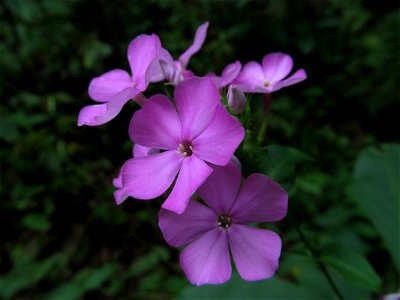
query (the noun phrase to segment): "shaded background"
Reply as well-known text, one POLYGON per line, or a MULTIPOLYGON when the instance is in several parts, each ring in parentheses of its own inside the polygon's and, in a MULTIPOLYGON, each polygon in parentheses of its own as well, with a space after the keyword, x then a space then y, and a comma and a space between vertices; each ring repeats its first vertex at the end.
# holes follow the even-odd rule
MULTIPOLYGON (((385 1, 58 1, 21 0, 1 2, 0 87, 1 228, 0 299, 83 299, 260 298, 333 298, 334 294, 296 228, 300 228, 321 262, 325 264, 345 298, 378 296, 399 290, 399 228, 398 219, 399 187, 399 133, 397 129, 399 110, 399 7, 385 1), (280 234, 284 245, 280 268, 275 279, 254 283, 244 283, 235 275, 229 284, 215 287, 191 288, 179 267, 178 251, 167 246, 157 226, 157 215, 161 200, 139 202, 130 199, 118 208, 113 202, 111 181, 132 151, 127 129, 135 104, 125 107, 118 118, 101 127, 76 127, 76 118, 81 107, 91 103, 86 88, 92 78, 114 68, 129 69, 125 51, 130 41, 140 33, 155 33, 176 58, 191 44, 196 28, 206 20, 210 21, 207 39, 201 51, 192 58, 189 68, 199 75, 212 71, 219 74, 226 65, 234 61, 260 60, 268 52, 281 51, 293 56, 296 69, 304 67, 309 75, 307 81, 275 93, 265 143, 261 145, 248 138, 239 151, 245 174, 262 171, 284 185, 290 193, 288 218, 269 227, 280 234)), ((257 135, 261 98, 252 99, 253 123, 248 129, 257 135)), ((152 84, 145 95, 164 91, 161 84, 152 84)))

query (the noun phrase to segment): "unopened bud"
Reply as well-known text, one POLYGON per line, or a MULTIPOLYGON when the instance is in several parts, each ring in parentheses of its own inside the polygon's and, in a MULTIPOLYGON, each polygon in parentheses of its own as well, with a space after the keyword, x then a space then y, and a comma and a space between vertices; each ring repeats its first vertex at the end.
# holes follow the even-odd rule
POLYGON ((238 87, 234 85, 230 85, 227 95, 228 105, 231 111, 236 114, 240 114, 240 113, 244 112, 246 104, 246 98, 244 94, 238 87))

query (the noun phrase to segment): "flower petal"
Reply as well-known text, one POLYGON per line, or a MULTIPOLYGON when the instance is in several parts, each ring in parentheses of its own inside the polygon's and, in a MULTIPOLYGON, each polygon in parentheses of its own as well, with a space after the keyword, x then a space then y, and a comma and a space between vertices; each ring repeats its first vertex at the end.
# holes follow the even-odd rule
POLYGON ((207 78, 200 78, 196 77, 184 81, 177 85, 174 94, 177 110, 181 120, 183 139, 187 139, 190 140, 202 132, 209 124, 214 116, 216 107, 220 102, 220 95, 217 88, 211 79, 207 78))
POLYGON ((306 73, 304 69, 299 69, 292 75, 286 79, 278 82, 274 85, 273 86, 273 91, 276 91, 284 87, 288 86, 293 85, 302 81, 306 79, 307 77, 306 73))
POLYGON ((244 112, 246 107, 246 101, 247 101, 246 97, 240 88, 239 89, 236 85, 232 84, 231 86, 230 84, 227 94, 227 99, 228 105, 232 113, 236 114, 240 114, 244 112))
POLYGON ((171 64, 173 65, 174 64, 173 59, 171 55, 166 49, 162 48, 161 48, 159 52, 158 57, 153 60, 149 66, 146 72, 146 75, 147 81, 152 82, 158 82, 166 79, 168 80, 165 73, 160 64, 161 60, 165 63, 171 64))
POLYGON ((236 201, 231 211, 232 219, 233 217, 235 223, 250 223, 255 222, 278 221, 285 217, 287 212, 288 200, 288 194, 279 184, 262 174, 258 174, 257 173, 249 176, 245 181, 240 191, 236 201))
POLYGON ((125 193, 125 188, 123 187, 121 175, 121 171, 120 170, 118 177, 114 178, 112 182, 113 186, 118 189, 117 190, 113 192, 115 203, 118 205, 122 204, 129 196, 125 193))
POLYGON ((245 132, 240 122, 228 113, 220 103, 216 110, 214 117, 211 122, 200 135, 193 140, 192 144, 194 153, 202 159, 211 163, 222 166, 226 165, 229 161, 237 148, 244 138, 245 132))
POLYGON ((228 230, 228 238, 231 251, 237 269, 241 277, 245 280, 252 281, 270 278, 273 276, 278 267, 281 250, 281 239, 277 234, 271 231, 262 229, 254 228, 244 225, 233 224, 228 230))
POLYGON ((206 284, 221 284, 229 280, 232 271, 228 246, 227 235, 226 231, 224 230, 213 229, 205 233, 183 250, 180 256, 180 262, 183 270, 189 281, 193 284, 198 286, 206 284))
POLYGON ((123 90, 116 95, 109 101, 106 104, 106 112, 102 115, 97 116, 96 115, 95 120, 99 126, 100 125, 108 122, 117 116, 122 109, 122 108, 129 100, 133 98, 141 92, 138 89, 134 88, 130 87, 132 88, 127 88, 123 90))
POLYGON ((187 66, 192 55, 193 55, 198 52, 201 48, 205 40, 207 34, 207 30, 209 25, 209 22, 205 22, 197 29, 193 43, 179 58, 179 60, 183 66, 183 68, 187 66))
POLYGON ((159 226, 167 243, 174 247, 180 247, 186 245, 203 233, 217 227, 217 216, 212 210, 196 201, 190 200, 188 205, 184 213, 180 214, 177 214, 168 210, 161 209, 159 213, 159 226))
POLYGON ((91 126, 95 126, 100 125, 96 120, 96 117, 99 116, 104 115, 106 112, 106 105, 105 103, 103 104, 91 105, 83 107, 80 111, 78 117, 77 125, 80 126, 87 125, 91 126))
POLYGON ((262 85, 265 80, 265 77, 264 72, 260 64, 254 61, 248 63, 244 66, 239 74, 234 81, 241 89, 244 92, 251 92, 254 87, 262 85))
POLYGON ((134 144, 132 153, 134 158, 138 157, 142 157, 159 153, 159 150, 154 148, 146 147, 138 144, 134 144))
POLYGON ((110 100, 117 94, 124 89, 131 86, 131 79, 129 75, 126 71, 119 69, 114 69, 100 76, 93 79, 92 80, 89 85, 88 92, 89 95, 93 100, 101 102, 106 102, 110 100))
POLYGON ((146 72, 150 64, 157 56, 161 48, 161 43, 157 35, 153 34, 151 35, 141 34, 131 41, 128 47, 128 59, 130 66, 132 74, 132 80, 140 91, 143 91, 147 88, 148 82, 146 79, 146 72))
POLYGON ((222 84, 223 85, 218 88, 224 87, 228 85, 233 82, 240 72, 241 68, 241 64, 239 61, 235 61, 235 62, 230 64, 227 66, 226 66, 221 75, 222 84))
POLYGON ((125 188, 126 194, 136 198, 146 200, 155 198, 164 193, 173 181, 182 163, 183 157, 175 151, 168 151, 148 156, 130 159, 124 164, 122 172, 122 183, 125 188))
POLYGON ((235 163, 231 161, 226 166, 222 167, 214 165, 213 166, 214 171, 197 191, 200 196, 218 215, 227 214, 230 212, 238 193, 241 181, 241 170, 235 163))
POLYGON ((149 98, 142 109, 136 111, 133 116, 129 128, 129 134, 132 141, 146 147, 162 149, 174 150, 178 149, 179 144, 181 141, 181 124, 177 113, 174 106, 167 96, 161 95, 156 95, 149 98))
POLYGON ((265 75, 265 80, 271 83, 274 83, 279 81, 288 75, 292 69, 293 65, 293 61, 290 55, 278 52, 276 53, 272 53, 267 55, 263 57, 262 63, 265 75))
POLYGON ((165 201, 162 206, 162 208, 173 211, 179 214, 184 212, 191 197, 196 191, 204 182, 211 173, 212 173, 213 169, 206 164, 205 162, 198 158, 194 155, 193 155, 184 159, 177 179, 174 187, 170 195, 165 201))

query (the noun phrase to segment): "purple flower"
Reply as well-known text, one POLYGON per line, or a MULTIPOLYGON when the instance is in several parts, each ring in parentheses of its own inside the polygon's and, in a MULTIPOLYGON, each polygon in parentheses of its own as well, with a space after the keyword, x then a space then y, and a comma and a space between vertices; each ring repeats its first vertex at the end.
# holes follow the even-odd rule
POLYGON ((235 62, 230 64, 226 66, 221 75, 222 76, 218 76, 213 73, 207 74, 206 77, 210 77, 214 82, 219 89, 229 85, 235 80, 239 73, 241 69, 241 64, 239 61, 235 61, 235 62))
POLYGON ((245 65, 235 81, 235 82, 243 92, 256 93, 270 93, 278 90, 284 87, 292 85, 305 80, 307 76, 303 68, 298 70, 288 78, 284 79, 291 71, 293 66, 293 60, 289 55, 278 52, 276 53, 272 53, 265 56, 262 61, 262 65, 254 61, 250 62, 245 65))
POLYGON ((177 84, 182 81, 191 78, 195 76, 192 71, 186 69, 192 55, 198 52, 201 48, 205 40, 209 23, 205 22, 197 29, 194 40, 192 44, 179 58, 179 60, 174 61, 171 55, 166 49, 162 48, 159 55, 158 60, 153 63, 150 69, 154 77, 158 81, 164 79, 174 84, 177 84))
POLYGON ((176 108, 167 96, 161 95, 156 95, 152 97, 144 104, 143 108, 135 112, 129 128, 130 137, 134 142, 149 148, 162 149, 160 153, 143 157, 139 157, 128 160, 123 167, 122 176, 122 182, 126 193, 132 197, 145 200, 157 197, 164 193, 173 182, 177 174, 175 185, 162 207, 180 214, 184 211, 191 196, 211 173, 212 169, 206 162, 222 166, 228 163, 244 136, 244 130, 239 121, 227 113, 220 101, 220 95, 212 80, 205 78, 193 78, 180 83, 176 88, 174 94, 176 108))
POLYGON ((185 212, 181 215, 162 209, 159 214, 159 226, 168 244, 174 247, 180 247, 188 245, 182 252, 180 256, 180 262, 183 270, 190 282, 195 285, 212 284, 220 284, 226 282, 231 276, 231 261, 229 251, 232 255, 237 269, 243 279, 251 281, 264 279, 272 277, 278 266, 278 262, 281 250, 281 238, 272 231, 251 227, 245 224, 256 222, 276 221, 280 220, 286 215, 288 198, 287 193, 278 184, 262 174, 253 174, 248 177, 240 188, 241 176, 240 170, 233 162, 224 167, 215 166, 214 171, 198 191, 200 197, 204 200, 208 207, 193 200, 190 201, 185 212))
POLYGON ((129 100, 134 98, 146 89, 150 81, 154 81, 154 76, 147 71, 150 64, 158 55, 161 49, 161 43, 157 35, 149 35, 141 34, 131 41, 128 48, 128 59, 132 73, 132 77, 126 71, 119 69, 115 69, 107 72, 91 81, 88 90, 89 96, 94 100, 103 103, 101 104, 85 106, 81 110, 78 117, 78 126, 86 125, 95 126, 106 123, 114 118, 120 112, 122 108, 129 100))

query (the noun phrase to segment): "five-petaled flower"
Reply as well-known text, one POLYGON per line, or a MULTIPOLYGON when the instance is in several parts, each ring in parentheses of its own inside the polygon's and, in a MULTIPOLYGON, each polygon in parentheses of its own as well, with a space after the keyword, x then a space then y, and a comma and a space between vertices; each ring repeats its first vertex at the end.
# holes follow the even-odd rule
POLYGON ((129 132, 132 141, 140 145, 155 149, 161 149, 160 153, 142 157, 136 157, 129 160, 124 164, 122 171, 122 184, 125 194, 144 200, 156 198, 165 192, 178 174, 174 187, 162 207, 178 213, 183 213, 191 196, 202 184, 211 173, 212 169, 207 163, 223 166, 227 164, 244 137, 244 130, 240 122, 229 114, 221 103, 219 91, 211 79, 195 77, 184 81, 177 86, 174 93, 176 108, 168 97, 161 95, 156 95, 148 99, 143 108, 135 112, 131 121, 129 132))
POLYGON ((94 100, 103 103, 101 104, 85 106, 81 110, 78 117, 78 126, 87 125, 96 126, 106 123, 114 118, 120 112, 122 108, 129 100, 134 98, 147 89, 149 82, 162 80, 159 75, 149 70, 149 66, 158 56, 161 49, 161 43, 157 35, 153 34, 151 35, 141 34, 131 41, 128 48, 128 60, 131 68, 132 76, 122 69, 115 69, 107 72, 91 81, 88 90, 89 96, 94 100))
POLYGON ((159 214, 159 226, 167 242, 174 247, 180 247, 188 245, 182 252, 180 256, 180 262, 183 270, 190 282, 195 285, 212 284, 220 284, 226 282, 231 276, 231 268, 230 251, 240 276, 244 279, 249 281, 265 279, 272 277, 278 266, 278 262, 281 250, 281 238, 272 231, 251 227, 245 224, 256 222, 268 222, 281 220, 286 214, 288 198, 286 191, 266 176, 261 174, 253 174, 248 177, 240 189, 241 177, 241 171, 233 162, 224 167, 214 166, 214 171, 197 192, 208 206, 208 207, 194 200, 190 201, 186 211, 181 215, 162 209, 159 214))
POLYGON ((307 79, 306 73, 303 68, 298 70, 288 78, 284 79, 291 71, 293 66, 293 59, 289 55, 280 52, 276 53, 272 53, 265 56, 262 60, 262 65, 254 61, 247 63, 233 82, 244 92, 255 93, 270 93, 278 90, 284 87, 292 85, 307 79))

